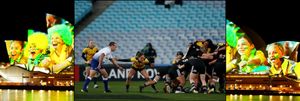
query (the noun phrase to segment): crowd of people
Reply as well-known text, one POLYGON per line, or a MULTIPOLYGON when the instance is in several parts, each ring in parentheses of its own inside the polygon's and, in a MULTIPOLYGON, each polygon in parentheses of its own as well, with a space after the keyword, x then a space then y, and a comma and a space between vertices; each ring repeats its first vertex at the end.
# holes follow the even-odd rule
POLYGON ((74 57, 73 53, 74 49, 74 39, 73 26, 69 23, 60 18, 55 16, 51 14, 47 14, 46 20, 48 29, 47 33, 36 31, 29 29, 28 32, 28 37, 27 41, 15 40, 6 40, 7 49, 10 62, 10 65, 17 65, 24 68, 29 71, 38 71, 42 70, 49 71, 43 73, 55 73, 55 74, 59 73, 66 68, 71 66, 74 62, 74 57))
POLYGON ((227 44, 231 44, 226 46, 227 50, 227 54, 228 58, 226 60, 226 71, 227 73, 250 74, 268 74, 271 76, 276 76, 281 75, 292 78, 296 80, 300 80, 300 64, 297 60, 297 53, 299 45, 299 43, 297 42, 290 41, 274 42, 267 45, 266 48, 256 49, 255 44, 251 41, 254 41, 244 32, 240 28, 233 24, 227 24, 228 29, 235 29, 230 32, 226 33, 230 36, 229 34, 236 37, 231 37, 232 41, 227 41, 227 44), (291 47, 295 47, 296 48, 291 48, 291 47))

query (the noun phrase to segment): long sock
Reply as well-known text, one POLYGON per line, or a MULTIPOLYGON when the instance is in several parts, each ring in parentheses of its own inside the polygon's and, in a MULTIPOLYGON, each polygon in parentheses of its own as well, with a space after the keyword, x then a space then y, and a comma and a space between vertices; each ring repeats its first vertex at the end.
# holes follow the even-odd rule
POLYGON ((88 85, 92 78, 90 77, 88 77, 85 81, 83 88, 85 90, 86 90, 88 85))
POLYGON ((183 89, 183 87, 182 86, 179 86, 178 85, 177 90, 182 91, 183 89))
POLYGON ((225 78, 224 77, 220 77, 219 82, 220 85, 220 89, 224 89, 225 85, 225 78))
POLYGON ((93 78, 94 84, 94 85, 97 84, 97 78, 93 78))
POLYGON ((166 78, 166 82, 169 83, 171 82, 171 78, 167 77, 166 78))
POLYGON ((129 89, 129 84, 127 84, 126 87, 126 89, 129 89))
POLYGON ((157 90, 154 84, 150 86, 155 90, 156 92, 157 90))
POLYGON ((108 91, 108 78, 103 78, 104 87, 105 91, 108 91))
POLYGON ((191 85, 192 85, 193 88, 195 85, 195 83, 193 81, 191 85))

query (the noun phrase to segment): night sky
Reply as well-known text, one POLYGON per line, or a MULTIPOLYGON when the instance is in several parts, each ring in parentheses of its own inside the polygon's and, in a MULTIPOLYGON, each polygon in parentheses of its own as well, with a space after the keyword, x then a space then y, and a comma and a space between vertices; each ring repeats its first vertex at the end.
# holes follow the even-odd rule
POLYGON ((4 40, 21 40, 26 41, 27 39, 27 30, 29 29, 33 29, 36 31, 40 31, 45 32, 47 31, 46 24, 46 13, 50 13, 63 18, 69 21, 70 22, 74 22, 74 1, 72 0, 42 0, 38 2, 36 1, 26 0, 24 1, 20 0, 23 2, 13 0, 13 1, 6 1, 2 3, 0 3, 1 20, 0 35, 0 51, 1 53, 0 58, 0 62, 8 62, 8 58, 6 50, 6 48, 4 40))

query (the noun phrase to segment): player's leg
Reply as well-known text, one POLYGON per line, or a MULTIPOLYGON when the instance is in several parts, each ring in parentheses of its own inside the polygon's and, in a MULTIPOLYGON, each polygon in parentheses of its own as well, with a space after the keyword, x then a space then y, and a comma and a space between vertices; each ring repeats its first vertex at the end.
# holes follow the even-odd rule
POLYGON ((150 84, 152 88, 157 91, 155 85, 157 82, 158 80, 159 82, 160 76, 158 73, 154 78, 155 79, 147 81, 141 86, 140 87, 140 92, 142 92, 142 90, 146 87, 150 86, 150 84))
POLYGON ((88 76, 85 81, 82 89, 82 92, 88 92, 87 89, 87 87, 89 83, 93 78, 95 75, 97 71, 98 73, 97 65, 98 67, 99 62, 96 60, 92 60, 91 63, 91 68, 90 68, 88 76))
POLYGON ((126 85, 126 92, 129 92, 130 83, 133 76, 135 75, 136 71, 137 70, 135 70, 132 68, 131 68, 128 73, 128 77, 127 77, 125 85, 126 85))
MULTIPOLYGON (((86 80, 89 76, 90 72, 90 66, 87 65, 89 64, 86 64, 84 74, 86 80)), ((88 86, 87 87, 88 89, 88 86)))
POLYGON ((92 68, 90 66, 86 66, 85 68, 85 72, 86 78, 85 79, 89 76, 90 72, 90 68, 92 68))
POLYGON ((200 80, 202 85, 201 90, 204 94, 207 94, 207 90, 206 75, 206 66, 202 60, 198 59, 197 58, 194 62, 196 63, 194 63, 196 68, 199 73, 200 80))
POLYGON ((216 73, 216 74, 219 78, 219 83, 220 87, 219 85, 219 90, 221 93, 225 93, 225 72, 226 72, 224 68, 226 68, 226 64, 223 62, 218 62, 214 65, 214 69, 216 73))
POLYGON ((209 88, 208 93, 210 93, 216 91, 215 85, 215 81, 214 78, 216 78, 214 74, 213 73, 213 66, 207 66, 206 71, 208 79, 208 83, 209 87, 208 85, 209 88))
POLYGON ((144 87, 148 87, 147 86, 156 84, 158 80, 159 81, 160 80, 160 76, 158 75, 156 75, 153 80, 150 80, 144 83, 144 87))
MULTIPOLYGON (((86 64, 85 72, 86 78, 85 79, 89 76, 91 68, 90 64, 86 64)), ((93 77, 94 84, 94 88, 98 88, 97 82, 97 78, 93 77)))
MULTIPOLYGON (((191 72, 189 76, 190 83, 192 87, 190 90, 191 91, 195 92, 193 93, 198 93, 197 89, 198 87, 198 77, 199 73, 197 72, 191 72)), ((192 68, 192 70, 193 70, 193 69, 192 68)))
POLYGON ((104 86, 105 93, 111 92, 108 87, 108 74, 106 70, 104 69, 106 68, 100 68, 99 70, 101 75, 102 75, 104 86))
MULTIPOLYGON (((94 84, 94 88, 98 88, 99 87, 97 83, 97 80, 100 79, 96 76, 93 78, 94 84)), ((95 75, 99 75, 97 73, 95 75)))
POLYGON ((97 71, 93 70, 90 70, 90 74, 89 75, 86 79, 83 86, 82 91, 83 92, 88 92, 87 87, 89 83, 93 78, 95 75, 97 71))
MULTIPOLYGON (((145 79, 146 81, 144 85, 145 86, 147 82, 153 83, 151 85, 151 86, 157 94, 157 92, 158 92, 154 84, 157 82, 153 81, 149 78, 149 74, 147 73, 146 69, 144 69, 140 71, 142 75, 145 79)), ((140 91, 141 93, 141 89, 140 87, 140 91)), ((159 78, 160 77, 156 78, 159 79, 159 78)))
POLYGON ((175 92, 176 93, 184 93, 184 89, 183 89, 185 82, 184 74, 183 76, 178 69, 176 70, 177 74, 176 77, 177 75, 176 79, 179 83, 179 84, 175 92))

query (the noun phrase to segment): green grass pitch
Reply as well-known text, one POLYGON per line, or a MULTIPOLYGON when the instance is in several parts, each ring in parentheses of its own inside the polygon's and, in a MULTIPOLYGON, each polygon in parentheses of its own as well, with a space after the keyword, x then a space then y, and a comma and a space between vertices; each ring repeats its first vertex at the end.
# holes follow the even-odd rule
MULTIPOLYGON (((89 85, 88 91, 90 92, 86 93, 79 92, 82 87, 84 82, 79 82, 75 83, 75 97, 76 101, 179 101, 177 100, 186 101, 223 101, 226 99, 225 94, 204 94, 200 93, 196 94, 192 93, 178 94, 167 94, 163 92, 163 83, 164 82, 160 81, 156 85, 156 87, 159 91, 159 93, 154 93, 153 89, 150 87, 145 88, 141 94, 139 91, 139 86, 143 84, 145 82, 143 81, 132 81, 130 87, 129 91, 127 94, 125 91, 125 81, 109 81, 109 87, 112 92, 113 93, 104 93, 103 90, 103 83, 100 81, 98 82, 99 88, 93 88, 94 85, 92 81, 91 81, 89 85)), ((188 83, 185 85, 188 86, 188 83)))

